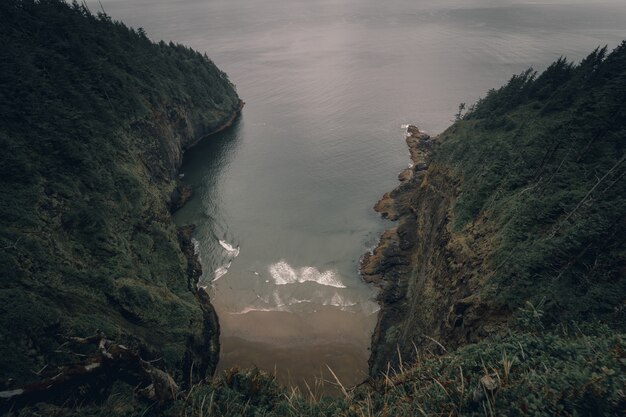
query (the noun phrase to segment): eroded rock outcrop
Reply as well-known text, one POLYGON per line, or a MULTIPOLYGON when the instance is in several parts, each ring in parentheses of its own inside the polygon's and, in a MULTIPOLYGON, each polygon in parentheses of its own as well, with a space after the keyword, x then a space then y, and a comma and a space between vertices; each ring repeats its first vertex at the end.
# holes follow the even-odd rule
POLYGON ((492 330, 504 319, 506 312, 493 312, 488 315, 476 292, 489 272, 482 262, 482 255, 488 248, 480 245, 477 236, 456 234, 451 231, 450 223, 451 209, 457 195, 457 182, 444 165, 430 162, 437 141, 414 126, 408 126, 406 140, 411 156, 411 166, 401 173, 401 185, 385 195, 374 207, 382 216, 398 222, 397 226, 383 233, 376 248, 364 256, 361 262, 362 279, 382 289, 377 298, 381 308, 373 336, 370 360, 370 375, 375 377, 386 371, 388 366, 396 368, 400 357, 410 361, 421 348, 453 348, 461 344, 474 340, 492 330))

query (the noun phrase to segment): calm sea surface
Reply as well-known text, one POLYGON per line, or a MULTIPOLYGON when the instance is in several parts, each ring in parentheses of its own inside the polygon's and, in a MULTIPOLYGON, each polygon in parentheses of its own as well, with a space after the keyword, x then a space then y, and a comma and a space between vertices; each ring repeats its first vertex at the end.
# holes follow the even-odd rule
MULTIPOLYGON (((466 0, 102 0, 106 13, 135 27, 143 27, 153 39, 180 42, 207 53, 237 86, 239 94, 247 103, 237 126, 197 146, 187 156, 181 171, 195 192, 193 200, 176 215, 176 222, 198 224, 195 236, 204 271, 203 284, 209 286, 222 324, 222 351, 220 367, 257 365, 278 374, 280 380, 301 386, 304 378, 315 391, 315 377, 330 366, 344 384, 354 384, 365 378, 369 340, 376 318, 375 292, 358 279, 358 259, 375 244, 381 231, 389 226, 370 209, 382 194, 397 186, 396 174, 408 164, 408 154, 400 125, 411 122, 434 134, 447 128, 460 102, 470 103, 531 65, 540 71, 562 54, 577 61, 600 44, 614 48, 626 35, 626 2, 466 0)), ((88 2, 93 11, 99 8, 97 2, 88 2)))

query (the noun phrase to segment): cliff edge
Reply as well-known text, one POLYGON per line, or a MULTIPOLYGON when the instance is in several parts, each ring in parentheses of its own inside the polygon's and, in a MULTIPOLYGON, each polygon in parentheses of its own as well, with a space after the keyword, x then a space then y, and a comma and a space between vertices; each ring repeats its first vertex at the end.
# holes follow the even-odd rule
POLYGON ((0 54, 0 137, 0 187, 3 197, 0 203, 0 341, 0 367, 4 398, 26 396, 21 387, 32 387, 40 401, 44 390, 50 388, 47 400, 70 404, 97 401, 119 381, 118 392, 141 391, 152 377, 153 383, 146 398, 155 398, 154 381, 166 381, 166 386, 187 386, 214 374, 219 350, 217 318, 206 293, 196 289, 199 268, 190 244, 190 228, 176 229, 169 213, 176 195, 176 179, 183 152, 199 140, 232 124, 244 105, 228 78, 206 56, 181 45, 150 42, 143 30, 130 29, 102 13, 94 15, 83 5, 55 0, 36 2, 12 0, 0 4, 0 37, 4 45, 0 54), (51 384, 42 391, 39 383, 51 384))
POLYGON ((499 90, 492 90, 439 137, 432 139, 411 125, 406 133, 413 166, 400 174, 401 186, 386 195, 374 206, 383 216, 397 221, 397 226, 384 233, 377 248, 362 259, 363 278, 381 287, 379 320, 372 341, 370 375, 377 378, 390 367, 397 368, 402 360, 411 362, 423 351, 443 353, 520 327, 520 314, 533 305, 546 327, 596 321, 623 333, 626 301, 626 225, 623 220, 626 213, 625 113, 623 102, 625 94, 626 44, 611 52, 598 48, 577 66, 561 58, 540 75, 531 69, 514 77, 499 90))

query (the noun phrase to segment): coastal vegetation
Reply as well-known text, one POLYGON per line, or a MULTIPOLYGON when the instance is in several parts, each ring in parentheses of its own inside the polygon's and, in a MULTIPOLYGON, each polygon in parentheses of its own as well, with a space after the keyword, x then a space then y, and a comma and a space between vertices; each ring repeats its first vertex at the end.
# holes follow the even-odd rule
MULTIPOLYGON (((424 349, 467 358, 475 347, 482 350, 482 364, 492 347, 505 356, 513 352, 503 337, 536 341, 541 364, 529 365, 526 373, 544 374, 545 388, 536 393, 536 383, 526 382, 506 389, 520 390, 495 411, 488 408, 477 412, 494 415, 612 415, 624 409, 624 379, 605 376, 604 371, 624 373, 624 348, 626 277, 626 211, 626 115, 623 103, 626 96, 626 42, 611 52, 599 47, 577 65, 561 58, 540 74, 531 69, 512 77, 505 86, 490 91, 435 140, 420 139, 428 153, 428 166, 416 167, 413 177, 383 199, 382 210, 393 204, 393 214, 399 226, 389 233, 366 263, 368 278, 383 288, 379 298, 382 308, 373 342, 369 369, 373 376, 384 374, 389 364, 396 370, 404 360, 413 363, 424 349), (587 349, 596 358, 603 356, 614 365, 602 365, 587 373, 592 360, 554 348, 554 344, 587 349), (595 349, 588 344, 594 334, 601 339, 615 337, 616 346, 595 349), (523 396, 538 396, 538 409, 530 412, 523 396), (543 336, 536 338, 528 334, 530 327, 543 336), (588 374, 579 381, 569 378, 588 374)), ((477 382, 491 371, 486 361, 484 369, 469 379, 477 382)), ((500 381, 503 370, 496 372, 500 381)))
MULTIPOLYGON (((144 360, 155 360, 158 367, 169 372, 180 385, 212 374, 217 358, 217 325, 210 304, 199 302, 188 260, 182 253, 178 235, 167 207, 175 194, 177 171, 184 150, 200 138, 230 123, 242 106, 231 81, 205 56, 179 44, 150 41, 142 30, 131 29, 102 13, 93 14, 83 5, 55 0, 8 0, 0 3, 0 145, 3 151, 0 160, 0 371, 7 390, 57 375, 61 366, 79 363, 93 354, 96 346, 72 343, 70 338, 103 335, 139 353, 144 360)), ((86 390, 71 400, 78 401, 94 396, 94 390, 86 390)))
POLYGON ((338 398, 320 397, 317 385, 304 392, 279 386, 273 376, 256 369, 232 369, 213 377, 219 350, 217 319, 206 294, 195 286, 199 271, 189 239, 194 227, 175 229, 169 210, 180 205, 176 179, 183 152, 203 137, 232 123, 242 106, 232 83, 207 57, 181 45, 150 41, 142 29, 132 30, 102 13, 93 14, 83 5, 55 0, 4 0, 0 10, 0 145, 4 151, 0 161, 0 341, 0 406, 6 415, 137 416, 393 416, 405 415, 550 416, 620 415, 626 408, 626 151, 626 42, 611 52, 601 47, 577 64, 561 58, 540 74, 531 69, 520 74, 467 109, 461 105, 453 125, 436 138, 421 137, 420 159, 384 203, 399 224, 381 243, 367 268, 370 280, 381 288, 379 322, 373 338, 369 380, 356 387, 346 387, 337 379, 319 382, 338 387, 338 398))
POLYGON ((489 236, 495 242, 489 258, 493 274, 483 296, 513 311, 529 300, 535 303, 542 302, 546 318, 554 322, 598 318, 623 330, 625 325, 626 265, 626 179, 626 107, 626 42, 610 53, 599 47, 576 66, 562 57, 539 75, 532 69, 513 77, 505 87, 491 91, 466 114, 463 119, 442 135, 435 163, 447 165, 455 177, 461 178, 461 190, 453 208, 452 228, 460 233, 471 229, 474 234, 489 236))

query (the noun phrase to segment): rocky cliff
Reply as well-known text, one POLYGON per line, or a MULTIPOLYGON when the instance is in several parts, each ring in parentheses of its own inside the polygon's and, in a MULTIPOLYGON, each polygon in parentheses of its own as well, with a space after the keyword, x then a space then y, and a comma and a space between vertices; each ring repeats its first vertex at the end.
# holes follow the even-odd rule
POLYGON ((626 116, 624 111, 626 47, 624 43, 611 53, 599 48, 577 65, 559 59, 540 75, 530 70, 514 77, 499 90, 492 90, 444 133, 433 140, 413 126, 406 131, 413 166, 400 174, 401 186, 384 196, 374 208, 384 216, 398 222, 396 227, 384 233, 377 248, 362 259, 363 279, 380 287, 381 312, 372 342, 370 373, 375 377, 425 351, 444 352, 505 331, 510 332, 523 327, 522 311, 535 310, 547 327, 575 322, 597 321, 623 332, 626 287, 625 226, 626 194, 624 143, 626 116))
POLYGON ((445 343, 447 349, 455 348, 463 344, 476 341, 502 324, 511 313, 505 310, 494 311, 481 304, 477 293, 489 272, 483 261, 489 249, 485 244, 469 247, 466 238, 452 232, 450 224, 453 205, 458 195, 459 180, 445 167, 431 161, 431 155, 437 141, 411 124, 407 130, 406 139, 411 155, 411 167, 400 173, 401 186, 384 196, 374 207, 384 217, 398 222, 397 226, 385 232, 373 252, 365 255, 361 264, 361 272, 365 281, 380 287, 379 301, 382 307, 372 340, 370 363, 370 374, 375 377, 386 371, 388 363, 397 368, 399 357, 412 362, 419 345, 429 344, 440 350, 438 342, 445 343))
POLYGON ((0 341, 0 377, 4 385, 3 397, 17 395, 24 385, 41 392, 40 381, 54 388, 47 400, 72 403, 99 400, 119 379, 127 392, 146 387, 145 377, 165 371, 182 387, 213 374, 218 357, 218 320, 205 292, 196 289, 199 268, 190 241, 191 228, 175 229, 169 209, 180 204, 181 193, 175 182, 184 151, 201 139, 233 124, 243 105, 230 81, 207 57, 180 45, 151 42, 142 30, 134 31, 102 14, 94 15, 84 6, 55 0, 38 2, 11 0, 0 4, 0 37, 5 45, 0 53, 0 145, 4 151, 0 163, 0 187, 3 197, 0 206, 0 341))

